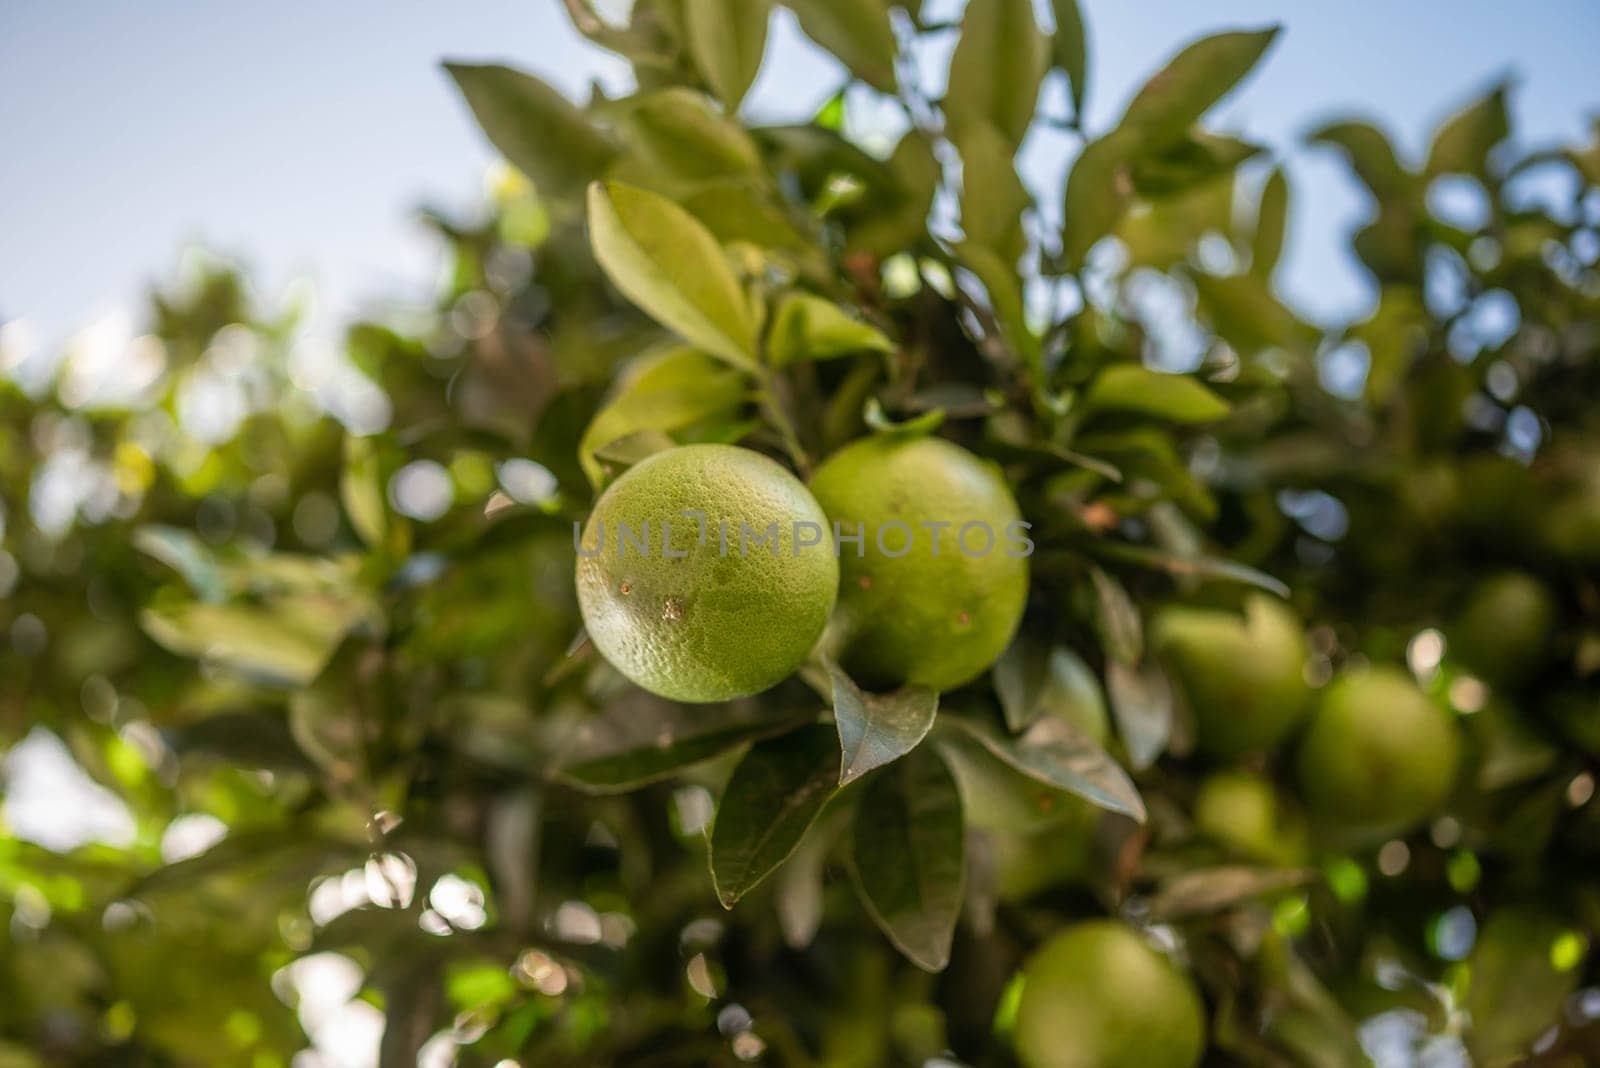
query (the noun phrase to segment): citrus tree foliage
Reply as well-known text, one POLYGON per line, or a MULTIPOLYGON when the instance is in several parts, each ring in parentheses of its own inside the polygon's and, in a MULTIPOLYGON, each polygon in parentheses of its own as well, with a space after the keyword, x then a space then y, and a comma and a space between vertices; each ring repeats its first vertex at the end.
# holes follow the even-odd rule
POLYGON ((885 1064, 1013 1064, 1021 962, 1063 924, 1108 914, 1149 935, 1203 993, 1210 1063, 1347 1065, 1397 1045, 1464 1044, 1481 1063, 1590 1063, 1597 1053, 1588 944, 1600 920, 1594 771, 1600 755, 1600 427, 1596 414, 1600 146, 1534 151, 1511 139, 1504 88, 1445 122, 1418 164, 1362 120, 1325 123, 1310 141, 1343 154, 1373 207, 1351 245, 1376 287, 1371 314, 1333 327, 1305 322, 1274 290, 1293 191, 1260 147, 1204 118, 1269 53, 1275 29, 1230 30, 1183 46, 1104 130, 1078 121, 1090 71, 1079 10, 1061 0, 1048 33, 1027 0, 974 0, 956 26, 873 0, 795 0, 785 5, 852 82, 809 123, 762 126, 740 113, 767 46, 768 3, 639 0, 625 26, 567 0, 577 29, 633 64, 637 92, 576 103, 528 72, 464 61, 446 67, 488 137, 514 168, 483 220, 427 216, 449 250, 450 274, 425 315, 350 327, 338 352, 310 346, 290 312, 263 311, 233 273, 205 264, 154 298, 148 337, 165 370, 121 402, 83 396, 69 362, 46 390, 0 392, 4 526, 0 739, 51 731, 132 816, 127 841, 58 849, 0 834, 0 1064, 287 1064, 327 1015, 296 969, 331 952, 359 966, 359 998, 381 1014, 384 1064, 454 1051, 463 1064, 885 1064), (770 692, 722 705, 678 706, 625 683, 583 642, 572 586, 572 524, 631 462, 679 443, 733 441, 778 457, 804 478, 835 448, 867 434, 945 435, 1003 466, 1037 546, 1022 633, 989 674, 960 690, 872 692, 820 656, 770 692), (1425 769, 1452 753, 1444 797, 1402 828, 1351 828, 1315 805, 1340 775, 1300 742, 1324 684, 1370 663, 1416 689, 1451 744, 1405 755, 1425 769), (1055 188, 1029 187, 1015 165, 1024 138, 1064 138, 1074 162, 1055 188), (946 85, 931 89, 918 64, 954 37, 946 85), (855 116, 893 100, 890 144, 855 116), (183 826, 211 828, 204 848, 183 848, 183 826))

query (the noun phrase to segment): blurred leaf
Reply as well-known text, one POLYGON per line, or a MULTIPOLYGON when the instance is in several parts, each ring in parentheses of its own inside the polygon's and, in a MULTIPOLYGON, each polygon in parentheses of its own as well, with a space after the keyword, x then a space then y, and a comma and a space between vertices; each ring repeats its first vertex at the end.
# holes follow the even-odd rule
POLYGON ((944 109, 953 130, 958 133, 970 123, 987 120, 1014 146, 1020 144, 1031 121, 1040 86, 1048 66, 1048 43, 1035 21, 1031 0, 993 0, 968 5, 963 17, 959 39, 951 59, 944 109))
POLYGON ((683 10, 689 51, 701 73, 730 112, 736 109, 754 81, 764 53, 772 0, 683 0, 683 10))
POLYGON ((1158 372, 1133 363, 1118 363, 1104 369, 1091 383, 1084 397, 1084 406, 1091 411, 1129 412, 1182 423, 1201 423, 1214 421, 1229 415, 1229 405, 1204 385, 1191 376, 1158 372))
POLYGON ((1129 164, 1138 146, 1137 139, 1121 131, 1114 131, 1100 139, 1089 142, 1073 163, 1065 185, 1063 207, 1063 257, 1071 267, 1081 265, 1092 247, 1115 228, 1131 201, 1134 192, 1129 164))
POLYGON ((636 690, 616 700, 603 712, 584 721, 554 770, 555 778, 590 793, 626 792, 673 775, 689 767, 760 738, 779 733, 793 725, 793 719, 778 718, 746 703, 688 707, 636 690))
POLYGON ((1267 279, 1256 274, 1217 275, 1196 272, 1190 277, 1199 298, 1199 303, 1217 334, 1243 354, 1250 355, 1269 348, 1294 348, 1314 340, 1314 335, 1273 293, 1267 279))
POLYGON ((256 607, 239 604, 180 603, 148 608, 141 615, 141 623, 151 638, 174 653, 206 660, 265 684, 292 687, 303 685, 315 676, 359 611, 356 606, 318 597, 301 597, 256 607))
POLYGON ((1133 160, 1129 172, 1134 190, 1142 197, 1153 198, 1173 196, 1190 190, 1220 176, 1230 174, 1242 163, 1262 152, 1260 146, 1236 138, 1195 129, 1160 150, 1140 155, 1133 160))
POLYGON ((804 836, 786 863, 781 866, 775 878, 775 905, 784 943, 793 950, 803 950, 812 943, 822 923, 824 904, 824 876, 829 852, 832 848, 842 813, 831 812, 818 821, 811 832, 804 836))
POLYGON ((1479 1064, 1519 1063, 1539 1034, 1560 1022, 1562 1005, 1582 977, 1582 961, 1587 954, 1582 935, 1569 931, 1555 916, 1525 907, 1512 907, 1492 913, 1480 932, 1469 961, 1471 980, 1464 1006, 1471 1018, 1468 1046, 1479 1064), (1571 959, 1559 960, 1558 944, 1564 937, 1574 941, 1571 959))
POLYGON ((1138 546, 1102 541, 1094 546, 1094 552, 1107 558, 1163 571, 1175 577, 1236 582, 1255 587, 1285 598, 1289 596, 1290 590, 1283 582, 1261 571, 1233 561, 1213 557, 1184 555, 1138 546))
POLYGON ((1263 279, 1269 280, 1281 257, 1287 224, 1288 188, 1286 177, 1282 167, 1275 167, 1262 188, 1252 240, 1250 266, 1252 273, 1263 279))
POLYGON ((1038 782, 1073 793, 1106 810, 1121 813, 1141 823, 1147 818, 1144 802, 1126 772, 1094 741, 1062 717, 1039 718, 1018 738, 1010 738, 982 721, 952 714, 942 721, 971 735, 994 756, 1017 771, 1038 782))
POLYGON ((1491 150, 1510 135, 1510 122, 1507 106, 1508 85, 1503 82, 1442 124, 1436 133, 1428 154, 1425 174, 1429 176, 1452 173, 1485 177, 1488 156, 1491 150))
POLYGON ((1153 660, 1147 660, 1137 666, 1117 660, 1107 662, 1107 690, 1114 716, 1131 764, 1136 771, 1149 767, 1168 746, 1174 726, 1174 699, 1170 681, 1153 660))
POLYGON ((885 165, 890 185, 872 200, 871 209, 852 219, 847 236, 848 247, 886 256, 926 242, 926 222, 941 175, 940 165, 926 136, 913 128, 902 137, 885 165))
POLYGON ((864 789, 855 819, 851 866, 862 899, 869 913, 897 948, 918 966, 933 973, 949 964, 951 943, 965 890, 964 831, 961 798, 954 778, 940 756, 926 748, 917 750, 872 778, 864 789))
POLYGON ((684 182, 702 182, 757 173, 762 165, 754 141, 740 125, 718 112, 705 96, 688 88, 674 87, 651 92, 633 100, 626 114, 631 146, 641 154, 639 168, 657 181, 663 173, 684 182))
POLYGON ((1051 0, 1056 26, 1052 42, 1053 61, 1067 75, 1075 119, 1081 123, 1087 87, 1087 33, 1078 0, 1051 0))
POLYGON ((1376 309, 1368 320, 1351 328, 1349 337, 1365 345, 1369 355, 1369 366, 1365 386, 1365 394, 1369 402, 1377 406, 1387 405, 1409 372, 1414 362, 1426 349, 1428 317, 1419 292, 1412 285, 1392 284, 1381 288, 1376 309))
POLYGON ((889 417, 876 397, 869 397, 863 405, 863 421, 868 428, 877 433, 890 434, 922 435, 931 433, 939 428, 945 422, 945 411, 935 408, 898 422, 889 417))
POLYGON ((832 301, 803 292, 790 292, 780 298, 767 339, 768 358, 775 368, 807 361, 829 359, 866 351, 892 353, 895 345, 875 327, 853 316, 832 301))
POLYGON ((1340 121, 1324 125, 1308 135, 1308 141, 1335 146, 1343 150, 1352 168, 1378 199, 1382 201, 1407 195, 1413 185, 1411 177, 1402 167, 1386 135, 1371 124, 1357 121, 1340 121))
POLYGON ((1150 899, 1149 911, 1152 922, 1165 923, 1224 911, 1259 897, 1305 884, 1313 877, 1311 872, 1229 866, 1185 871, 1164 884, 1150 899))
POLYGON ((381 668, 381 656, 368 637, 353 635, 345 640, 335 655, 311 683, 290 696, 288 726, 297 744, 336 784, 348 784, 366 777, 368 770, 367 748, 376 730, 372 708, 381 704, 376 677, 381 668))
POLYGON ((1108 573, 1094 566, 1090 571, 1095 594, 1095 628, 1109 659, 1131 664, 1137 662, 1143 654, 1144 644, 1143 629, 1138 609, 1121 583, 1108 573))
POLYGON ((619 378, 613 394, 584 431, 578 446, 579 460, 593 485, 599 486, 604 475, 598 458, 609 447, 643 431, 666 434, 718 417, 731 417, 750 391, 746 376, 699 350, 676 347, 643 357, 619 378))
POLYGON ((957 145, 962 160, 961 227, 968 240, 992 249, 1008 262, 1015 262, 1026 249, 1026 240, 1022 226, 1022 215, 1032 202, 1016 171, 1013 161, 1013 148, 990 122, 979 117, 957 131, 957 145))
POLYGON ((1201 38, 1185 47, 1142 87, 1130 103, 1119 124, 1119 129, 1136 131, 1142 145, 1160 148, 1178 139, 1198 119, 1248 75, 1277 36, 1280 27, 1272 26, 1257 31, 1237 31, 1201 38))
POLYGON ((1082 658, 1065 646, 1046 647, 1022 633, 1012 644, 993 668, 994 684, 1008 728, 1016 734, 1042 716, 1059 716, 1096 741, 1103 741, 1107 732, 1107 715, 1104 698, 1097 678, 1082 658))
POLYGON ((841 750, 838 785, 845 786, 872 770, 896 760, 915 749, 931 729, 938 706, 938 693, 926 687, 912 685, 884 695, 864 693, 837 665, 830 662, 827 666, 832 688, 835 718, 841 750))
POLYGON ((595 257, 617 288, 640 308, 690 342, 740 368, 755 368, 755 326, 745 296, 720 246, 703 225, 672 201, 653 193, 616 182, 592 184, 588 193, 590 234, 595 257))
POLYGON ((787 859, 828 801, 837 793, 840 762, 838 740, 831 725, 815 724, 754 745, 732 773, 719 803, 710 846, 710 866, 719 901, 729 908, 787 859))
POLYGON ((340 498, 351 526, 369 548, 379 549, 384 546, 388 533, 388 520, 380 458, 371 438, 347 434, 344 440, 344 461, 340 481, 340 498))
POLYGON ((223 600, 229 592, 229 584, 211 549, 196 534, 174 527, 148 524, 135 530, 131 538, 134 547, 177 571, 201 601, 214 602, 223 600))
POLYGON ((896 86, 894 68, 896 44, 889 17, 888 5, 881 0, 784 0, 785 5, 793 10, 805 34, 840 60, 857 77, 884 93, 894 93, 896 86))
POLYGON ((683 206, 706 226, 721 243, 745 242, 767 250, 774 250, 798 255, 809 267, 819 254, 811 239, 797 227, 794 221, 753 180, 727 179, 701 185, 683 199, 683 206))
POLYGON ((181 756, 199 755, 221 760, 237 766, 281 772, 306 772, 315 768, 298 746, 282 715, 264 709, 215 712, 189 723, 163 731, 163 736, 173 751, 181 756))
POLYGON ((588 182, 600 174, 619 149, 612 138, 552 86, 531 75, 502 66, 446 63, 445 67, 455 81, 489 139, 507 160, 527 174, 542 192, 557 196, 576 193, 588 182))
POLYGON ((984 245, 964 240, 955 250, 959 261, 983 287, 990 308, 1007 341, 1026 367, 1037 363, 1039 339, 1028 326, 1025 309, 1021 279, 1014 265, 1006 262, 1000 254, 984 245))

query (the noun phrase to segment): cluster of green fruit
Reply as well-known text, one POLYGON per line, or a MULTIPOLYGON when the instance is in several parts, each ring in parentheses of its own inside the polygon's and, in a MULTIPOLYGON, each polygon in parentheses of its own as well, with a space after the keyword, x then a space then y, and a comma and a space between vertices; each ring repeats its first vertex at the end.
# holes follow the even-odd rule
POLYGON ((779 464, 754 451, 727 445, 688 445, 655 454, 626 471, 602 495, 591 514, 577 565, 577 588, 588 635, 610 663, 636 684, 670 699, 695 702, 728 700, 766 690, 794 672, 812 652, 832 619, 824 646, 856 680, 870 686, 917 685, 944 692, 972 680, 1000 656, 1019 625, 1029 587, 1027 558, 1003 553, 970 555, 924 540, 888 554, 869 536, 856 548, 796 543, 796 523, 872 531, 894 523, 914 531, 928 524, 955 530, 973 522, 998 530, 1021 518, 1015 500, 998 469, 945 439, 895 431, 862 440, 840 449, 815 472, 809 489, 779 464), (603 530, 662 528, 687 512, 698 512, 731 529, 779 530, 769 544, 729 552, 705 536, 677 547, 672 555, 601 552, 603 530))

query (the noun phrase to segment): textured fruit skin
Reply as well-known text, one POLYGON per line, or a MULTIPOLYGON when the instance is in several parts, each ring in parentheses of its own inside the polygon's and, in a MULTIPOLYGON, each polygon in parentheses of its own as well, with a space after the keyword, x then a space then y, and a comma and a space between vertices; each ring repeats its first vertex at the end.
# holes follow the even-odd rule
POLYGON ((1286 867, 1304 865, 1309 854, 1308 831, 1302 816, 1285 805, 1269 780, 1245 771, 1226 771, 1211 775, 1201 785, 1196 795, 1194 807, 1195 826, 1200 833, 1244 857, 1286 867))
POLYGON ((1046 942, 1024 965, 1025 981, 1016 1020, 1015 1045, 1024 1068, 1188 1068, 1198 1063, 1204 1050, 1204 1009, 1194 986, 1183 972, 1129 929, 1114 921, 1096 920, 1071 926, 1046 942))
POLYGON ((663 697, 688 702, 721 701, 766 690, 793 672, 815 645, 834 607, 839 574, 823 512, 803 484, 779 464, 751 450, 725 445, 688 445, 650 456, 625 472, 597 501, 581 539, 585 552, 599 548, 599 524, 604 522, 605 542, 598 556, 577 558, 576 577, 579 605, 590 639, 612 665, 633 682, 663 697), (739 541, 741 522, 760 534, 772 523, 778 524, 778 551, 751 543, 741 559, 739 541), (631 541, 619 555, 619 522, 636 533, 649 521, 651 554, 642 557, 631 541), (795 522, 814 522, 822 532, 820 544, 795 547, 795 522), (661 554, 663 522, 670 523, 672 549, 687 556, 668 559, 661 554), (684 510, 705 512, 706 544, 697 543, 698 522, 684 510), (727 523, 728 553, 721 555, 717 523, 727 523))
POLYGON ((1184 693, 1196 722, 1196 746, 1201 753, 1222 760, 1275 746, 1301 719, 1311 695, 1303 673, 1308 651, 1300 621, 1286 605, 1265 595, 1254 595, 1246 600, 1244 617, 1228 611, 1179 607, 1169 608, 1158 617, 1152 629, 1152 644, 1184 693))
MULTIPOLYGON (((998 659, 1014 635, 1026 603, 1030 568, 1019 544, 1007 535, 1007 525, 1022 520, 1018 506, 998 468, 949 441, 934 437, 886 434, 859 440, 834 453, 814 474, 810 486, 827 515, 848 535, 865 525, 864 556, 850 543, 841 543, 838 627, 840 664, 857 680, 876 689, 916 683, 944 692, 970 681, 998 659), (896 558, 880 552, 874 534, 890 522, 904 523, 913 534, 910 552, 896 558), (994 545, 984 556, 962 554, 956 539, 964 524, 985 523, 994 534, 994 545), (932 534, 922 523, 949 523, 940 533, 938 556, 934 556, 932 534)), ((904 546, 905 533, 890 527, 883 540, 892 553, 904 546)), ((967 543, 975 553, 985 544, 982 532, 974 528, 967 543)))
POLYGON ((1551 593, 1536 579, 1522 572, 1507 572, 1482 580, 1475 587, 1450 633, 1450 650, 1457 659, 1492 682, 1513 684, 1527 677, 1545 661, 1557 622, 1557 606, 1551 593))
POLYGON ((1414 828, 1434 814, 1451 793, 1460 759, 1461 741, 1453 716, 1430 701, 1403 671, 1391 666, 1342 675, 1328 686, 1300 743, 1297 768, 1302 797, 1318 822, 1328 827, 1376 835, 1398 833, 1414 828))

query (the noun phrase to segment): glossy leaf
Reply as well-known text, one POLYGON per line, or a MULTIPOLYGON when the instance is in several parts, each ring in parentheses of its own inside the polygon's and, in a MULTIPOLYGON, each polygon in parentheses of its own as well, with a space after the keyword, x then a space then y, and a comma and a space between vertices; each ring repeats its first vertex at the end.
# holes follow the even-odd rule
POLYGON ((506 159, 529 176, 540 190, 553 195, 574 194, 603 171, 619 150, 613 138, 556 89, 532 75, 503 66, 447 63, 446 68, 462 93, 487 136, 506 159))
POLYGON ((1106 368, 1091 383, 1084 397, 1085 407, 1097 411, 1132 413, 1184 423, 1204 423, 1223 418, 1229 413, 1229 405, 1204 385, 1191 376, 1158 372, 1133 363, 1118 363, 1106 368))
POLYGON ((780 367, 803 362, 828 359, 864 352, 894 352, 894 344, 874 326, 853 316, 832 301, 803 292, 792 292, 780 298, 767 339, 768 358, 773 366, 780 367))
POLYGON ((1127 773, 1091 738, 1061 717, 1038 718, 1021 736, 1013 739, 980 720, 952 714, 945 722, 975 738, 989 753, 1030 779, 1078 795, 1096 806, 1143 822, 1146 816, 1145 804, 1127 773))
POLYGON ((851 866, 862 901, 877 924, 901 952, 925 971, 939 972, 949 963, 954 928, 961 909, 965 885, 964 826, 961 797, 954 776, 936 752, 921 748, 874 777, 865 787, 855 816, 851 866))
POLYGON ((822 809, 838 790, 839 746, 833 727, 818 723, 754 745, 735 768, 723 792, 711 837, 710 866, 718 898, 727 908, 759 884, 789 857, 822 809))
POLYGON ((866 694, 836 664, 828 663, 828 670, 832 689, 835 719, 841 750, 839 786, 847 785, 874 769, 899 759, 916 748, 932 727, 938 706, 938 694, 925 686, 909 686, 888 694, 866 694))
POLYGON ((617 182, 592 184, 588 193, 590 237, 596 259, 619 290, 654 319, 695 345, 739 367, 754 367, 755 328, 749 305, 720 246, 703 225, 675 203, 659 195, 617 182))
POLYGON ((780 732, 794 722, 766 714, 745 704, 686 706, 636 690, 623 700, 616 701, 597 716, 584 721, 554 769, 555 778, 587 792, 604 794, 630 791, 671 776, 694 765, 761 738, 780 732))

